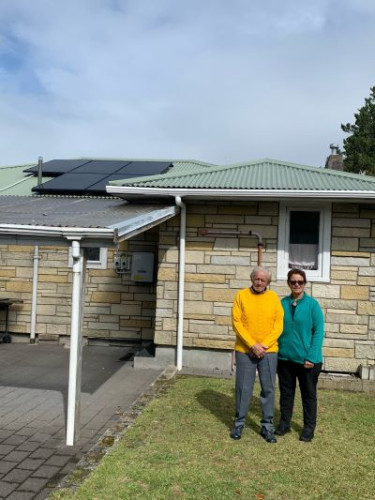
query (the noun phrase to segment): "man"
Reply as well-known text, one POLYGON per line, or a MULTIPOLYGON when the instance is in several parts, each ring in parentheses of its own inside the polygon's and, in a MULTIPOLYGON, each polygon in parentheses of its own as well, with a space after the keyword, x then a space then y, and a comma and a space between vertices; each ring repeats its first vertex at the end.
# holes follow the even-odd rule
POLYGON ((251 287, 242 290, 237 293, 234 302, 232 312, 232 323, 236 336, 235 350, 236 360, 236 412, 233 429, 230 434, 231 438, 237 440, 241 438, 242 433, 253 392, 256 373, 258 371, 261 387, 260 401, 262 410, 261 435, 268 443, 276 443, 273 424, 276 374, 277 364, 278 339, 283 329, 283 309, 278 295, 273 291, 267 289, 271 279, 271 274, 267 269, 257 266, 251 273, 251 287))

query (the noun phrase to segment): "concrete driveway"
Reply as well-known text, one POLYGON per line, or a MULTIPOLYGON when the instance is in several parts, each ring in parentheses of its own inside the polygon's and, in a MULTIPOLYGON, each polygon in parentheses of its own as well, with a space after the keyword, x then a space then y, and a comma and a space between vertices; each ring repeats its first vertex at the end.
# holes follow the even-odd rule
POLYGON ((128 360, 130 351, 127 347, 85 346, 83 350, 82 392, 81 399, 80 437, 75 447, 66 447, 65 436, 69 357, 69 350, 59 345, 28 344, 17 343, 13 344, 0 344, 0 498, 13 499, 23 499, 46 498, 61 479, 73 469, 75 465, 100 437, 134 402, 160 374, 162 370, 148 369, 134 369, 132 362, 128 360))

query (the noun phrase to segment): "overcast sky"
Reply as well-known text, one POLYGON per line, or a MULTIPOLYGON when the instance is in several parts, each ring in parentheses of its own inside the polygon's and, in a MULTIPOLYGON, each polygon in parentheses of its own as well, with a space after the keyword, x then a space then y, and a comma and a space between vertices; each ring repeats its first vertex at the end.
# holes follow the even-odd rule
POLYGON ((39 155, 45 159, 80 157, 194 159, 221 164, 259 159, 264 157, 316 166, 324 165, 331 143, 342 144, 341 123, 353 122, 356 110, 361 107, 375 82, 375 0, 0 0, 0 132, 1 148, 0 165, 36 162, 39 155))

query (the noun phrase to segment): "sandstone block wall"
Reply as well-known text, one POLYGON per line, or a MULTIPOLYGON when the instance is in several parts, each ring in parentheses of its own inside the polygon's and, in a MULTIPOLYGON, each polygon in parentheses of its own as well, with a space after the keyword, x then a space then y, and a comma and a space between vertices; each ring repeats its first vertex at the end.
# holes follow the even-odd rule
MULTIPOLYGON (((86 280, 85 310, 83 326, 83 335, 92 338, 138 340, 152 340, 154 335, 156 283, 142 284, 131 282, 129 273, 120 275, 113 270, 115 249, 108 249, 108 265, 106 269, 86 269, 86 280)), ((68 263, 68 248, 48 246, 39 248, 40 259, 39 264, 37 317, 36 333, 39 339, 57 337, 70 336, 72 280, 72 269, 68 263)), ((11 297, 23 300, 23 304, 11 306, 9 317, 9 331, 13 334, 30 335, 33 263, 34 246, 0 245, 0 298, 11 297)), ((146 251, 155 253, 155 267, 157 263, 157 231, 153 230, 123 243, 119 250, 123 252, 146 251)))
MULTIPOLYGON (((262 202, 244 203, 208 203, 188 204, 187 211, 186 265, 184 328, 184 346, 194 348, 233 349, 234 336, 231 326, 231 307, 235 293, 240 289, 249 285, 249 272, 258 263, 257 238, 250 236, 199 236, 199 228, 205 228, 214 231, 260 232, 264 241, 263 263, 276 275, 276 258, 279 203, 262 202)), ((375 207, 352 204, 332 204, 331 274, 330 283, 308 283, 306 290, 320 302, 325 315, 324 370, 346 372, 356 372, 361 364, 368 366, 375 362, 375 207)), ((176 344, 179 216, 162 225, 160 231, 155 343, 159 345, 172 345, 176 344)), ((289 293, 286 283, 273 281, 271 286, 281 297, 289 293)))

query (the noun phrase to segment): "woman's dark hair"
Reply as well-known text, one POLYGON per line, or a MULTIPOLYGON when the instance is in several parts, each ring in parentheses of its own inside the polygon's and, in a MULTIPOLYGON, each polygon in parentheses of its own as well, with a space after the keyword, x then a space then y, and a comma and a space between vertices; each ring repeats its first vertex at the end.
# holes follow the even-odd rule
POLYGON ((303 277, 304 283, 308 282, 307 281, 306 275, 305 271, 302 270, 297 268, 293 268, 288 272, 287 276, 287 280, 288 282, 290 281, 290 277, 295 274, 298 274, 303 277))

